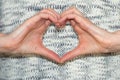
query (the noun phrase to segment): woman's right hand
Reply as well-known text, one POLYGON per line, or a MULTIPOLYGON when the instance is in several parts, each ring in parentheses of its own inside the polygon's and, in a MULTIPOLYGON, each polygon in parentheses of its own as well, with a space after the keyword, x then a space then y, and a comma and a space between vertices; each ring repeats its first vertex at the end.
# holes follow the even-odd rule
POLYGON ((89 20, 83 16, 83 15, 80 11, 73 7, 65 11, 61 14, 61 19, 59 20, 59 24, 60 22, 62 26, 63 25, 67 22, 65 21, 70 21, 71 24, 75 31, 78 35, 79 43, 77 47, 71 51, 70 51, 64 55, 63 56, 61 60, 61 63, 63 63, 76 57, 81 55, 90 54, 99 54, 103 53, 116 52, 120 51, 120 31, 114 32, 112 33, 98 27, 89 20))
POLYGON ((21 54, 23 55, 32 53, 42 56, 46 57, 51 60, 58 62, 60 61, 58 60, 60 60, 58 55, 52 51, 46 48, 42 43, 42 39, 43 35, 47 29, 48 27, 51 23, 51 22, 56 23, 58 18, 59 18, 59 16, 54 10, 50 9, 45 9, 41 11, 37 14, 26 21, 16 29, 16 30, 9 34, 0 34, 0 53, 6 55, 12 54, 15 55, 21 54))

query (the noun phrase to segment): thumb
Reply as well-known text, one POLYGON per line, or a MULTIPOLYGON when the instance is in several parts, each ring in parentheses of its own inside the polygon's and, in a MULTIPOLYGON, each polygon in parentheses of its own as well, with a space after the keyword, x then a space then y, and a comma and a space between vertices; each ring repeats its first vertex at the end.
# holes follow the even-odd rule
POLYGON ((60 63, 60 58, 56 53, 51 50, 47 49, 47 48, 43 46, 41 47, 37 50, 37 54, 42 56, 50 60, 54 61, 58 63, 60 63))

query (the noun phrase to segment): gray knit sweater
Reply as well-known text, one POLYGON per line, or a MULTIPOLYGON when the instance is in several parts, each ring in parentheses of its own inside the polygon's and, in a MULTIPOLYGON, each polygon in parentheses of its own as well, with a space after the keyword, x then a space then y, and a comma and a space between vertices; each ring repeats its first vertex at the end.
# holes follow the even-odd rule
MULTIPOLYGON (((92 55, 82 56, 74 60, 70 61, 63 65, 60 65, 47 60, 47 59, 38 56, 26 57, 14 57, 16 58, 8 57, 1 57, 0 60, 0 80, 120 80, 120 54, 116 53, 109 53, 111 54, 103 55, 92 55)), ((120 0, 0 0, 0 31, 4 33, 9 33, 11 32, 27 19, 35 14, 41 10, 45 8, 52 8, 58 12, 59 13, 68 8, 71 6, 76 6, 80 11, 84 13, 84 15, 88 18, 94 23, 102 28, 107 30, 110 31, 115 31, 119 29, 120 29, 120 0)), ((56 28, 52 25, 51 25, 44 36, 43 41, 44 45, 48 48, 54 51, 61 56, 67 52, 73 49, 77 46, 78 42, 77 36, 70 25, 66 25, 65 29, 60 30, 56 30, 56 28)))

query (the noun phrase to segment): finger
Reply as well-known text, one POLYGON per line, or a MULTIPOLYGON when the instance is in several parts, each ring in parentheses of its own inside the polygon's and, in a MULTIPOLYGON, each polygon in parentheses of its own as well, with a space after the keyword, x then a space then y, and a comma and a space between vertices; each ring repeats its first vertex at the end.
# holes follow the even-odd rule
POLYGON ((75 31, 75 32, 79 33, 77 34, 81 36, 83 34, 87 34, 90 35, 84 31, 86 30, 84 30, 80 27, 78 26, 80 25, 73 20, 70 20, 70 23, 75 31))
POLYGON ((57 22, 60 18, 60 16, 57 12, 52 9, 48 8, 49 9, 45 9, 40 12, 48 13, 57 18, 57 19, 56 23, 53 23, 57 26, 59 26, 59 23, 57 22))
MULTIPOLYGON (((70 8, 66 10, 61 14, 61 18, 69 14, 75 14, 82 15, 81 11, 80 13, 79 10, 75 7, 70 7, 70 8)), ((67 21, 68 20, 64 21, 64 23, 58 25, 63 25, 58 27, 60 27, 65 26, 67 21)))
POLYGON ((82 13, 75 7, 71 7, 65 11, 61 14, 61 17, 63 17, 67 15, 68 14, 75 14, 82 15, 82 13))
MULTIPOLYGON (((48 10, 54 13, 55 14, 56 14, 58 21, 60 18, 60 14, 55 11, 55 10, 48 8, 48 10)), ((54 24, 58 27, 60 26, 57 20, 57 23, 54 24)))
POLYGON ((13 38, 20 41, 23 40, 23 39, 31 30, 32 29, 36 28, 38 21, 40 25, 43 24, 39 21, 41 21, 41 19, 51 20, 52 22, 56 22, 57 21, 52 15, 43 13, 40 13, 36 15, 26 21, 12 33, 11 32, 10 37, 14 37, 13 38))
POLYGON ((42 48, 38 49, 37 54, 45 57, 49 59, 49 60, 56 61, 58 63, 60 63, 60 59, 58 55, 54 52, 44 47, 40 47, 42 48))
POLYGON ((44 19, 52 21, 54 23, 58 22, 57 21, 57 18, 55 16, 48 13, 39 12, 41 13, 37 15, 39 16, 38 17, 41 19, 44 19))
POLYGON ((70 20, 70 24, 74 27, 76 24, 77 23, 73 20, 70 20))
POLYGON ((58 16, 58 19, 60 19, 60 14, 58 13, 54 10, 49 8, 48 10, 49 10, 58 16))
POLYGON ((48 8, 49 9, 45 9, 41 11, 41 12, 50 14, 58 19, 60 18, 60 16, 57 12, 52 9, 48 8))
MULTIPOLYGON (((49 26, 50 26, 51 22, 52 21, 46 20, 42 26, 41 27, 40 26, 38 30, 37 28, 37 31, 40 35, 43 35, 46 31, 49 26)), ((42 37, 43 36, 41 36, 41 37, 42 37)))
POLYGON ((75 26, 72 26, 74 30, 77 34, 79 39, 79 41, 81 37, 86 34, 89 35, 89 34, 85 32, 85 31, 76 24, 75 26))
POLYGON ((49 11, 57 16, 58 19, 60 19, 60 14, 58 13, 54 10, 50 8, 48 8, 44 10, 47 10, 49 13, 49 11))
MULTIPOLYGON (((41 14, 38 14, 26 21, 18 28, 18 32, 23 31, 25 29, 30 30, 28 29, 32 29, 36 27, 36 23, 39 23, 40 25, 44 23, 41 23, 41 19, 43 19, 49 20, 53 22, 56 22, 57 19, 56 18, 55 19, 53 15, 44 13, 39 13, 41 14)), ((43 21, 44 20, 42 20, 42 21, 43 21)), ((16 31, 17 31, 17 30, 16 29, 16 31)))
MULTIPOLYGON (((69 8, 63 12, 60 16, 61 18, 65 16, 67 15, 65 14, 67 14, 71 11, 69 10, 73 11, 74 7, 71 7, 69 8)), ((66 25, 67 20, 65 21, 63 22, 65 23, 59 24, 63 26, 66 25)), ((71 13, 72 15, 72 12, 71 13)))
MULTIPOLYGON (((54 52, 46 48, 42 45, 42 42, 40 42, 42 46, 41 48, 40 46, 40 50, 39 48, 37 54, 38 52, 38 54, 47 58, 53 61, 57 61, 55 62, 60 63, 60 59, 58 55, 54 52)), ((46 31, 48 27, 51 23, 48 19, 46 22, 45 20, 45 23, 36 31, 41 35, 43 35, 46 31)), ((40 36, 41 38, 42 41, 42 36, 40 36)))
POLYGON ((94 38, 103 40, 103 38, 107 37, 104 35, 109 35, 110 38, 110 34, 106 31, 96 26, 94 25, 96 24, 94 24, 86 18, 82 16, 78 16, 77 14, 69 14, 59 20, 59 23, 62 23, 67 20, 73 20, 77 23, 79 24, 80 28, 81 28, 93 36, 94 38))

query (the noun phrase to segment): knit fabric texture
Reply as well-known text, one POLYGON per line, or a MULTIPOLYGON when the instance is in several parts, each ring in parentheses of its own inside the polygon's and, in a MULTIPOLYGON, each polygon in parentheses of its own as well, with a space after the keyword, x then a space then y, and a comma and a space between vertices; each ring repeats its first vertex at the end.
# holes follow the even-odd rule
MULTIPOLYGON (((105 55, 101 54, 97 55, 94 54, 85 56, 81 56, 64 64, 65 65, 60 65, 41 57, 36 56, 24 57, 1 57, 0 60, 0 80, 120 80, 120 53, 110 53, 105 55)), ((13 31, 21 24, 27 19, 34 15, 41 10, 45 8, 51 8, 58 12, 59 13, 61 13, 68 8, 72 6, 74 6, 78 8, 84 15, 86 17, 98 26, 110 32, 119 30, 120 28, 120 0, 0 0, 0 32, 5 33, 9 33, 13 31)), ((52 50, 58 54, 60 56, 61 56, 67 52, 74 49, 78 44, 79 42, 76 34, 73 29, 71 25, 67 24, 64 29, 57 30, 54 25, 51 25, 48 29, 43 38, 43 44, 48 48, 52 50)))

